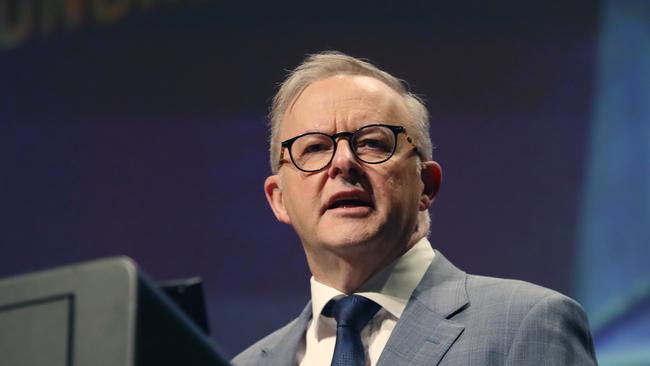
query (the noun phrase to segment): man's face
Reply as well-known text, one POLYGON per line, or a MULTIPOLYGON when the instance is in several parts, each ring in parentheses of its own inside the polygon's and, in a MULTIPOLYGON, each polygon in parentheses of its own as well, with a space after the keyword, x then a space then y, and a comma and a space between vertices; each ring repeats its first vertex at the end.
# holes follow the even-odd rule
MULTIPOLYGON (((389 160, 380 164, 367 164, 356 159, 349 147, 347 139, 339 139, 334 157, 330 165, 322 170, 308 173, 299 170, 290 162, 288 151, 283 152, 286 162, 281 166, 277 175, 269 177, 265 183, 265 190, 276 217, 281 221, 292 225, 301 239, 308 256, 321 251, 329 251, 341 254, 360 253, 375 250, 387 256, 393 256, 404 251, 417 224, 417 214, 429 206, 433 197, 430 187, 425 187, 418 165, 419 161, 413 147, 401 133, 397 139, 397 150, 389 160)), ((315 82, 308 86, 285 113, 279 135, 280 142, 309 131, 330 134, 346 131, 352 132, 368 124, 379 123, 404 126, 408 132, 414 130, 402 97, 379 80, 364 76, 339 75, 315 82)))

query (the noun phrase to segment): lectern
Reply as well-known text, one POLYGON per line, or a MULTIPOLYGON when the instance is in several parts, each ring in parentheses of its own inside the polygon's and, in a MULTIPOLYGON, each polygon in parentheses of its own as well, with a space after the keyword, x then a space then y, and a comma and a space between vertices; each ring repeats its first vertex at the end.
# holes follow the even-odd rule
POLYGON ((172 365, 205 366, 228 365, 226 359, 218 352, 205 333, 200 329, 160 290, 147 277, 132 260, 126 257, 116 257, 77 264, 0 280, 0 365, 7 366, 159 366, 172 365))

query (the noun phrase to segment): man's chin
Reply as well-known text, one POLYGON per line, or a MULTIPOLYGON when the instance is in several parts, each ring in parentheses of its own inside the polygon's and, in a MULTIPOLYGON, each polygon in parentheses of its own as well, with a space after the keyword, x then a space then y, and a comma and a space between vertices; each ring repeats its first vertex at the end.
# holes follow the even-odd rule
POLYGON ((367 225, 346 225, 342 227, 337 227, 328 232, 323 238, 321 242, 323 246, 328 247, 333 250, 354 250, 363 249, 369 247, 376 237, 376 231, 371 230, 367 225))
POLYGON ((381 220, 376 210, 364 207, 347 210, 329 210, 322 216, 315 233, 322 245, 334 249, 338 248, 343 249, 362 248, 370 244, 376 240, 382 230, 381 229, 385 220, 381 220))

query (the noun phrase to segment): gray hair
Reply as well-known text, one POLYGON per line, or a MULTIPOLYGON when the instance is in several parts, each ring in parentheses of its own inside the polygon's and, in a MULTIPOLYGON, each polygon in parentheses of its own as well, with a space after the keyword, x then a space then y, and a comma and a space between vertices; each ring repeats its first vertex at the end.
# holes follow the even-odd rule
POLYGON ((302 63, 292 71, 281 85, 273 100, 269 118, 271 127, 270 146, 270 164, 272 172, 276 174, 279 168, 280 143, 278 137, 284 115, 300 94, 313 82, 337 75, 358 75, 372 77, 381 81, 394 90, 403 97, 412 122, 415 127, 415 131, 408 131, 424 161, 432 160, 432 144, 429 132, 429 114, 422 100, 417 96, 409 91, 405 82, 380 69, 368 61, 350 56, 336 51, 326 51, 320 53, 308 55, 302 63))

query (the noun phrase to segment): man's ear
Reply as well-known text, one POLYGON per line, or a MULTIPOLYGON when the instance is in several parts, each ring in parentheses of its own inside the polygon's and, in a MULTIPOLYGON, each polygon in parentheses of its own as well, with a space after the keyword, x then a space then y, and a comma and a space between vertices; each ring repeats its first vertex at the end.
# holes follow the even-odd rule
POLYGON ((279 175, 273 175, 268 177, 267 177, 264 183, 264 189, 267 200, 274 214, 279 221, 287 224, 291 224, 291 221, 284 205, 283 196, 281 185, 281 181, 279 175))
POLYGON ((440 188, 442 177, 442 171, 440 165, 434 161, 422 162, 421 173, 421 179, 423 183, 423 191, 421 195, 419 209, 423 211, 429 208, 433 202, 440 188))

